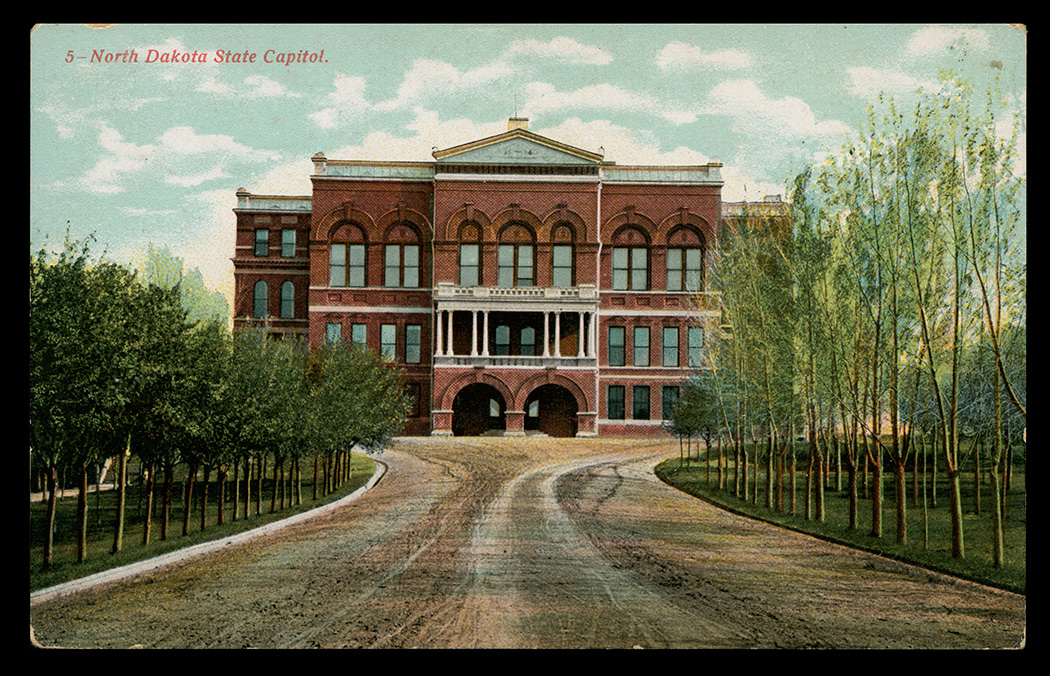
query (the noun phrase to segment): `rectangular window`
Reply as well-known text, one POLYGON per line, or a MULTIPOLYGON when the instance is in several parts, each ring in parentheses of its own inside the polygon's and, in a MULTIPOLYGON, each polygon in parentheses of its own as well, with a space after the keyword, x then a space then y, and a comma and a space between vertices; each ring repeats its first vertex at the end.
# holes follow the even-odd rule
POLYGON ((413 364, 418 364, 421 360, 421 325, 407 325, 405 331, 406 331, 405 348, 406 352, 405 359, 406 363, 413 364))
POLYGON ((286 258, 295 257, 296 253, 296 231, 293 229, 283 229, 282 232, 281 255, 286 258))
POLYGON ((663 367, 678 367, 679 363, 678 345, 679 331, 677 327, 664 327, 662 331, 662 358, 661 362, 663 367))
POLYGON ((633 333, 633 365, 637 367, 648 367, 650 364, 650 331, 649 327, 635 327, 633 333))
POLYGON ((351 325, 351 340, 352 344, 367 347, 367 325, 362 323, 360 323, 351 325))
POLYGON ((633 386, 632 399, 632 416, 634 420, 650 420, 650 404, 649 400, 650 394, 650 387, 642 385, 633 386))
POLYGON ((674 408, 679 398, 680 390, 678 386, 663 386, 661 400, 662 418, 665 420, 670 419, 673 415, 674 408))
POLYGON ((493 349, 493 354, 497 356, 507 356, 510 352, 510 330, 509 326, 503 325, 498 325, 495 330, 495 337, 493 349))
POLYGON ((607 415, 609 419, 616 420, 623 420, 625 417, 625 386, 621 385, 609 385, 607 391, 607 415))
POLYGON ((625 327, 610 326, 608 333, 608 360, 609 366, 625 366, 625 327))
POLYGON ((648 249, 640 247, 614 248, 612 253, 613 271, 613 290, 646 290, 648 286, 648 249))
POLYGON ((533 249, 532 245, 500 245, 498 249, 498 286, 507 288, 517 286, 521 287, 534 285, 533 249))
POLYGON ((480 262, 479 245, 475 244, 460 244, 460 274, 459 283, 461 286, 470 287, 478 286, 480 279, 480 262))
POLYGON ((396 361, 397 356, 396 329, 396 325, 392 324, 383 324, 381 327, 381 349, 380 353, 383 358, 389 361, 396 361))
POLYGON ((523 356, 535 356, 536 354, 535 338, 536 332, 532 327, 526 327, 521 330, 520 345, 520 354, 523 356))
POLYGON ((399 245, 387 245, 385 251, 385 287, 399 287, 401 279, 401 249, 399 245))
POLYGON ((347 285, 351 287, 364 287, 366 283, 365 276, 365 245, 348 245, 348 259, 347 270, 348 274, 347 285))
POLYGON ((700 249, 667 249, 667 291, 697 291, 701 289, 702 258, 700 249))
POLYGON ((702 364, 704 337, 704 331, 702 327, 689 327, 688 332, 688 363, 689 367, 694 368, 700 367, 702 364))
POLYGON ((555 245, 553 249, 552 272, 552 287, 571 287, 573 283, 573 247, 569 245, 555 245))
POLYGON ((342 325, 339 323, 326 323, 326 342, 330 344, 342 341, 342 325))
POLYGON ((329 285, 333 287, 339 287, 346 286, 346 244, 330 244, 330 278, 329 285))
POLYGON ((257 257, 266 257, 269 253, 269 231, 266 229, 256 229, 254 232, 254 255, 257 257))
POLYGON ((404 255, 403 286, 406 288, 419 288, 419 271, 420 267, 419 256, 419 245, 406 245, 404 248, 404 255))

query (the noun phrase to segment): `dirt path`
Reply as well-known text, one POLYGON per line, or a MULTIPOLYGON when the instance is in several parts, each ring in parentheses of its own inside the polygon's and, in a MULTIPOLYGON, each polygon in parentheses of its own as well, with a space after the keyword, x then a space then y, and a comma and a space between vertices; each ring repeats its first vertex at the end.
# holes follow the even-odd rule
POLYGON ((667 647, 1008 648, 1022 644, 1026 621, 1026 598, 937 576, 727 514, 660 484, 651 466, 677 450, 616 440, 481 439, 465 440, 405 439, 381 458, 390 468, 383 480, 361 498, 327 514, 193 560, 31 606, 31 620, 37 641, 45 646, 197 648, 204 647, 414 647, 663 648, 667 647))

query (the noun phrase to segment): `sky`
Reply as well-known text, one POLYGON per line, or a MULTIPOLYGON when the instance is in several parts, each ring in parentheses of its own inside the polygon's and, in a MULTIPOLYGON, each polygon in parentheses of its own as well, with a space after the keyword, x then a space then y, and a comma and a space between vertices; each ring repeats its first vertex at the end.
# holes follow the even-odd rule
POLYGON ((37 25, 30 36, 30 251, 61 248, 67 233, 76 241, 94 236, 96 253, 135 266, 148 246, 165 247, 202 273, 208 287, 232 297, 235 193, 240 187, 259 194, 310 195, 311 155, 321 151, 330 159, 432 161, 432 151, 507 131, 508 117, 528 117, 530 131, 604 156, 618 164, 723 164, 724 201, 761 200, 765 195, 786 194, 792 176, 842 149, 882 93, 905 105, 919 88, 935 92, 940 71, 952 69, 981 87, 996 77, 1009 105, 1026 124, 1027 50, 1025 28, 1003 24, 491 24, 279 24, 37 25))

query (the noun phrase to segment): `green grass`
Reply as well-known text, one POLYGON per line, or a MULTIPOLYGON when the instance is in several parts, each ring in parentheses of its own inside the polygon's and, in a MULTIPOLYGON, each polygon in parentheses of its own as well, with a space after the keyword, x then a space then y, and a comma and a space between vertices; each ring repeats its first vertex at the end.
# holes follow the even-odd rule
POLYGON ((174 484, 167 540, 161 540, 161 503, 159 484, 155 493, 150 543, 144 547, 141 543, 144 525, 144 492, 140 485, 129 486, 125 500, 125 521, 122 552, 111 553, 116 512, 116 492, 111 490, 88 494, 87 556, 84 562, 77 563, 77 523, 76 496, 58 499, 54 532, 54 559, 50 570, 43 570, 46 502, 36 501, 30 503, 29 540, 29 587, 33 591, 248 530, 324 505, 347 495, 366 483, 376 471, 376 463, 366 456, 354 454, 351 461, 352 478, 330 494, 313 499, 312 467, 304 468, 301 486, 302 505, 290 505, 286 496, 284 510, 280 509, 280 496, 276 512, 270 513, 273 479, 263 479, 261 513, 255 514, 254 488, 248 519, 243 518, 243 488, 237 519, 233 520, 232 483, 228 481, 226 489, 225 524, 218 525, 218 490, 213 473, 209 488, 207 526, 201 531, 199 498, 202 484, 195 484, 188 534, 183 535, 183 482, 174 484))
MULTIPOLYGON (((884 474, 881 538, 872 535, 872 504, 870 499, 858 499, 857 529, 850 531, 848 520, 848 497, 845 472, 842 476, 843 490, 824 489, 825 517, 823 522, 805 518, 805 466, 800 464, 796 471, 795 515, 791 515, 790 478, 785 469, 784 511, 778 511, 774 476, 773 508, 765 508, 765 471, 760 467, 758 504, 718 489, 716 459, 712 458, 709 475, 706 460, 688 459, 683 462, 676 456, 656 466, 657 477, 671 486, 728 510, 794 530, 962 578, 1021 593, 1026 593, 1026 494, 1024 469, 1015 468, 1007 501, 1004 560, 1001 569, 993 568, 991 553, 991 488, 986 483, 981 486, 981 512, 976 514, 972 473, 961 475, 960 485, 963 509, 964 558, 956 559, 951 556, 947 480, 941 472, 938 476, 937 507, 930 506, 930 489, 927 485, 927 516, 924 522, 922 504, 913 504, 912 475, 907 473, 906 518, 906 541, 897 543, 895 486, 892 474, 884 474)), ((732 462, 726 475, 726 487, 732 488, 732 462)), ((753 468, 749 468, 750 498, 754 490, 753 468)), ((858 494, 864 494, 858 477, 858 494)))

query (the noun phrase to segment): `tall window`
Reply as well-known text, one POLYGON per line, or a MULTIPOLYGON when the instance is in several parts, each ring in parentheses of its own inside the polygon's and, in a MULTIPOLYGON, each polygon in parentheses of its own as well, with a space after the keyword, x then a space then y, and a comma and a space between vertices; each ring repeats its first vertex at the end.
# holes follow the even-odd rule
POLYGON ((609 366, 625 366, 625 327, 610 326, 608 333, 608 360, 609 366))
POLYGON ((465 243, 460 245, 460 257, 459 261, 460 269, 459 285, 469 287, 479 286, 480 281, 480 252, 478 244, 467 244, 465 243))
POLYGON ((552 287, 572 287, 574 282, 573 275, 573 247, 570 245, 555 245, 553 248, 552 259, 552 287))
POLYGON ((618 420, 623 420, 625 417, 625 386, 621 385, 609 385, 607 392, 607 415, 609 419, 618 420))
POLYGON ((702 366, 703 349, 704 339, 704 331, 702 327, 689 327, 688 332, 688 363, 689 367, 693 368, 702 366))
POLYGON ((385 286, 393 288, 417 288, 419 284, 419 246, 414 244, 387 244, 385 251, 385 286))
POLYGON ((405 331, 406 336, 405 341, 405 362, 411 364, 418 364, 421 360, 421 325, 407 325, 405 331))
POLYGON ((351 324, 351 343, 365 347, 367 346, 367 325, 362 323, 351 324))
POLYGON ((295 229, 282 229, 281 253, 282 257, 294 257, 296 254, 296 233, 295 229))
POLYGON ((534 247, 530 244, 501 244, 498 249, 498 283, 500 287, 525 287, 534 285, 534 268, 533 261, 534 247))
POLYGON ((536 344, 535 330, 531 327, 526 327, 521 330, 520 351, 521 356, 536 356, 536 344))
POLYGON ((650 394, 650 387, 643 385, 634 385, 632 395, 632 418, 635 420, 650 420, 650 404, 649 400, 650 394))
POLYGON ((256 229, 254 232, 254 255, 257 257, 264 257, 269 255, 269 231, 264 228, 262 229, 256 229))
POLYGON ((396 329, 396 325, 392 324, 381 324, 381 349, 380 353, 383 358, 389 361, 396 361, 397 354, 396 329))
POLYGON ((337 287, 365 287, 365 246, 361 244, 354 244, 332 243, 330 247, 330 286, 337 287))
POLYGON ((293 318, 295 314, 295 291, 294 284, 290 281, 286 281, 281 284, 280 318, 293 318))
POLYGON ((641 247, 619 247, 613 249, 612 255, 613 271, 613 290, 630 290, 634 291, 647 290, 648 286, 648 249, 641 247))
POLYGON ((662 357, 661 362, 663 367, 678 367, 679 363, 678 345, 679 331, 677 327, 664 327, 662 330, 662 357))
POLYGON ((680 390, 678 386, 663 386, 661 400, 662 417, 665 421, 673 416, 674 408, 677 403, 680 394, 680 390))
POLYGON ((694 248, 689 249, 675 248, 668 248, 667 253, 667 291, 697 291, 701 289, 702 269, 702 250, 694 248))
POLYGON ((259 318, 264 318, 269 316, 268 303, 269 299, 268 288, 268 284, 262 280, 258 280, 254 286, 253 316, 259 318))
POLYGON ((633 333, 633 365, 636 366, 646 367, 650 365, 650 331, 649 327, 635 327, 633 333))
POLYGON ((330 344, 337 343, 342 341, 342 325, 339 323, 330 322, 326 324, 326 342, 330 344))
POLYGON ((498 325, 495 330, 495 337, 493 349, 493 354, 499 356, 505 356, 510 354, 510 330, 509 326, 503 325, 498 325))

